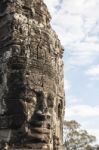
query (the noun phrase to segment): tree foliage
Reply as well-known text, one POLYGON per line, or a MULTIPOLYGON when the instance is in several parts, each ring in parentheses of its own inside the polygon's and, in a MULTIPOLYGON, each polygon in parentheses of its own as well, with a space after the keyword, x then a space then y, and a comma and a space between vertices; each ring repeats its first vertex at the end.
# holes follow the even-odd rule
POLYGON ((74 120, 70 120, 72 121, 64 121, 64 146, 66 150, 96 150, 92 148, 95 148, 90 145, 91 144, 96 141, 96 137, 92 135, 89 135, 87 131, 82 129, 81 128, 80 124, 74 120))

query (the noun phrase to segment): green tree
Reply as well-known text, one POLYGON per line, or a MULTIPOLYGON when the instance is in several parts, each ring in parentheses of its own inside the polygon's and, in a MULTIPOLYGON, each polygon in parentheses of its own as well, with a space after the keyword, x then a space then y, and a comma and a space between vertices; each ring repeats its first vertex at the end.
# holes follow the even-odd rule
POLYGON ((96 147, 94 146, 88 145, 86 148, 86 150, 96 150, 96 147))
POLYGON ((96 145, 96 150, 99 150, 99 145, 96 145))
POLYGON ((80 124, 74 120, 70 120, 72 121, 64 121, 64 146, 66 150, 93 150, 91 146, 89 145, 92 143, 95 141, 96 141, 96 137, 88 134, 89 133, 85 130, 82 130, 80 124), (88 149, 89 148, 91 149, 88 149))
POLYGON ((95 146, 89 145, 86 147, 86 150, 99 150, 99 145, 93 145, 95 146))

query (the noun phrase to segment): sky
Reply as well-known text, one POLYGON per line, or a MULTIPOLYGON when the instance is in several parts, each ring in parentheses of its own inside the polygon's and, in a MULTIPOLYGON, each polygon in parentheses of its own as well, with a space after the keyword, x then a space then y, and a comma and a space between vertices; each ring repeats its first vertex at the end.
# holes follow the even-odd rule
POLYGON ((61 42, 64 47, 64 70, 66 101, 66 110, 65 119, 68 120, 75 120, 79 122, 82 126, 84 129, 88 130, 90 134, 95 135, 97 138, 98 144, 99 142, 99 58, 99 4, 99 0, 45 0, 43 1, 47 4, 50 14, 51 12, 52 19, 51 24, 53 28, 57 33, 61 42))

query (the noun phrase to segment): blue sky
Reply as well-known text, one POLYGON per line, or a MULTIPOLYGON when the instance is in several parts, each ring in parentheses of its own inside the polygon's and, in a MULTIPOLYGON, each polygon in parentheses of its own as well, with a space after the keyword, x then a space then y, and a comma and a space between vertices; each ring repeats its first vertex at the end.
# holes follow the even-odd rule
POLYGON ((52 21, 51 23, 54 29, 57 33, 65 50, 64 55, 64 66, 65 82, 66 102, 66 112, 65 119, 69 120, 73 119, 77 120, 80 124, 92 134, 97 136, 98 141, 99 143, 99 0, 44 0, 48 7, 52 17, 52 21))

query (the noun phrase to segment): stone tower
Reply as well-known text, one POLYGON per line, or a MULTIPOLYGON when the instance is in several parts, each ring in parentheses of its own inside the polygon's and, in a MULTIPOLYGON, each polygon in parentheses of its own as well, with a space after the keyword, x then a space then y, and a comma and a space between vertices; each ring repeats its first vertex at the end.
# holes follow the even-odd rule
POLYGON ((52 29, 50 23, 51 18, 46 6, 43 2, 43 0, 0 0, 0 150, 8 149, 11 150, 26 150, 30 149, 35 150, 62 150, 62 133, 64 110, 64 84, 63 67, 63 63, 62 59, 63 49, 58 38, 56 34, 52 29))

